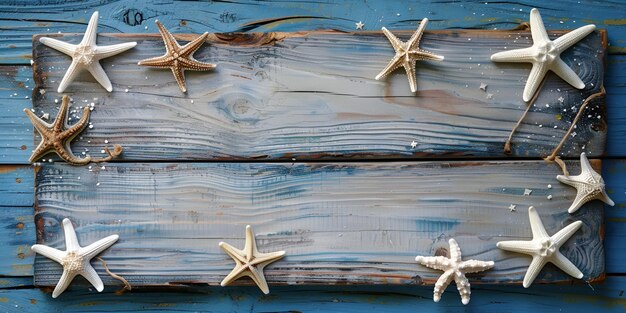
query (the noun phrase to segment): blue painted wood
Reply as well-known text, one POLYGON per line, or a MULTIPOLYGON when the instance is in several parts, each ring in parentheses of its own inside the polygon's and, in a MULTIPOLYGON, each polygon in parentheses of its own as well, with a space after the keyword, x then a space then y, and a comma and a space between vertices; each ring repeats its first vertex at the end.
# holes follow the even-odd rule
POLYGON ((608 123, 607 146, 606 151, 608 156, 619 157, 626 157, 626 55, 609 55, 607 65, 607 69, 605 79, 605 87, 607 92, 606 103, 608 123))
MULTIPOLYGON (((33 275, 33 270, 34 254, 29 247, 34 243, 35 233, 35 226, 33 218, 33 207, 0 207, 0 239, 2 250, 0 253, 0 277, 33 275)), ((0 288, 3 288, 2 278, 0 278, 0 288)))
POLYGON ((603 177, 605 180, 607 191, 615 203, 614 207, 605 206, 605 221, 606 225, 605 240, 607 273, 626 273, 626 249, 624 249, 626 237, 626 160, 622 159, 618 160, 605 160, 603 164, 603 177))
POLYGON ((23 108, 32 108, 32 93, 34 85, 31 67, 25 66, 2 66, 0 69, 0 164, 26 164, 34 145, 32 133, 33 129, 32 125, 23 111, 23 108))
POLYGON ((33 185, 34 187, 34 172, 32 166, 22 166, 2 165, 0 168, 0 207, 5 207, 26 206, 31 207, 34 202, 33 185))
POLYGON ((110 285, 100 294, 94 291, 78 290, 72 287, 57 299, 51 299, 51 288, 44 292, 36 289, 0 290, 0 312, 40 312, 44 311, 81 312, 130 312, 147 311, 170 312, 352 312, 442 312, 532 312, 623 312, 626 304, 623 294, 626 287, 626 277, 609 277, 604 283, 592 286, 580 285, 569 286, 565 285, 537 286, 527 289, 520 287, 496 288, 492 286, 473 286, 471 302, 465 307, 460 303, 455 286, 449 287, 438 304, 432 301, 432 287, 403 286, 367 287, 363 286, 312 288, 302 286, 274 287, 270 295, 262 295, 255 287, 216 287, 196 286, 177 291, 166 291, 155 289, 139 289, 119 295, 110 285))
POLYGON ((600 28, 608 28, 613 53, 624 53, 626 49, 626 26, 621 1, 561 0, 547 2, 538 0, 515 2, 495 2, 470 0, 435 2, 427 0, 411 1, 349 1, 335 0, 319 2, 259 1, 214 1, 208 2, 143 0, 103 1, 97 0, 64 2, 62 6, 56 1, 28 0, 0 4, 0 28, 4 31, 0 38, 0 64, 28 64, 31 52, 30 38, 35 33, 83 32, 92 11, 100 10, 100 32, 155 33, 154 21, 158 19, 175 32, 191 33, 252 31, 256 32, 313 30, 320 29, 354 30, 356 22, 363 21, 366 30, 379 30, 383 26, 392 29, 415 29, 418 21, 425 17, 430 18, 429 29, 509 29, 529 20, 529 10, 534 7, 540 8, 547 29, 573 29, 589 23, 595 23, 600 28))

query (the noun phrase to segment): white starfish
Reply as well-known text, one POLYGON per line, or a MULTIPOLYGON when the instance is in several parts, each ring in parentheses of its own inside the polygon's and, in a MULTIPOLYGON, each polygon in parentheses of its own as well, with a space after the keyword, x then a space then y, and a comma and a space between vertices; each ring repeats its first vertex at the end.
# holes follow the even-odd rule
POLYGON ((103 290, 104 286, 102 281, 95 270, 90 264, 90 260, 115 243, 119 237, 118 235, 112 235, 97 241, 85 247, 81 247, 78 242, 74 228, 70 220, 66 218, 62 221, 65 236, 66 248, 66 252, 40 244, 36 244, 31 247, 33 251, 47 257, 63 266, 63 273, 53 292, 52 297, 57 298, 60 294, 64 292, 76 275, 80 275, 87 279, 96 289, 99 293, 103 290))
POLYGON ((587 202, 593 200, 598 199, 611 206, 614 206, 614 202, 609 197, 605 191, 605 184, 601 175, 594 171, 589 162, 584 152, 580 156, 581 173, 576 176, 571 176, 559 175, 555 178, 561 182, 571 186, 577 189, 577 194, 572 204, 568 210, 569 213, 574 213, 583 205, 587 202))
POLYGON ((417 91, 416 72, 416 62, 419 60, 433 60, 440 61, 445 58, 419 48, 419 44, 428 21, 425 17, 421 22, 419 27, 409 40, 407 42, 403 42, 393 35, 390 31, 383 27, 382 30, 392 45, 396 54, 388 64, 375 78, 376 80, 380 80, 398 68, 403 66, 406 71, 412 93, 417 91))
POLYGON ((219 245, 236 263, 234 269, 221 281, 221 286, 225 286, 238 279, 244 276, 248 276, 254 281, 264 294, 269 294, 269 288, 262 270, 269 264, 276 261, 285 255, 285 251, 280 251, 268 253, 260 253, 257 249, 254 234, 251 225, 246 225, 246 240, 244 250, 239 250, 224 242, 220 242, 219 245))
POLYGON ((495 62, 529 62, 533 64, 532 68, 523 93, 523 100, 528 103, 539 87, 544 77, 548 71, 552 71, 568 83, 577 89, 581 89, 585 87, 584 83, 570 67, 560 58, 560 54, 595 30, 595 25, 586 25, 570 32, 552 41, 549 39, 539 12, 535 7, 530 11, 530 26, 533 42, 533 46, 526 48, 500 52, 496 53, 491 56, 491 60, 495 62))
POLYGON ((504 250, 526 254, 533 257, 523 281, 523 287, 528 288, 532 283, 546 263, 550 262, 562 270, 569 275, 579 279, 583 277, 583 273, 570 261, 565 256, 560 253, 559 249, 582 225, 582 221, 575 221, 562 229, 552 236, 548 235, 535 208, 531 206, 529 209, 529 217, 533 239, 530 241, 501 241, 497 243, 497 247, 504 250))
POLYGON ((365 24, 360 21, 357 23, 355 23, 357 31, 358 30, 363 30, 363 28, 365 24))
POLYGON ((113 56, 132 48, 136 46, 136 42, 130 42, 106 46, 97 46, 96 43, 98 20, 98 12, 96 11, 92 15, 82 40, 78 45, 71 44, 58 40, 46 37, 40 38, 40 42, 47 46, 57 50, 72 57, 72 62, 68 68, 56 92, 62 93, 76 77, 81 70, 85 69, 89 71, 93 76, 108 92, 112 92, 112 85, 100 63, 99 60, 113 56))
POLYGON ((484 261, 472 260, 462 261, 461 251, 455 239, 449 239, 449 245, 450 257, 448 258, 441 256, 428 257, 418 256, 414 259, 418 262, 427 267, 443 271, 444 272, 435 284, 433 302, 439 302, 442 294, 453 279, 456 282, 457 288, 461 296, 462 302, 464 305, 469 303, 471 291, 469 282, 465 275, 467 273, 475 273, 484 271, 493 267, 495 263, 492 261, 484 261))

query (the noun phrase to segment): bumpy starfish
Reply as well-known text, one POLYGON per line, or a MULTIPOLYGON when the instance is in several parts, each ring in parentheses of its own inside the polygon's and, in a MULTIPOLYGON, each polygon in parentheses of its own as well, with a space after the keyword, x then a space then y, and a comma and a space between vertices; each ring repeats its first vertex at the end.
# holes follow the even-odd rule
POLYGON ((90 260, 111 246, 119 239, 119 235, 112 235, 97 241, 85 247, 81 247, 78 242, 74 228, 70 220, 66 218, 62 221, 65 236, 66 250, 63 251, 40 244, 36 244, 31 247, 33 251, 47 257, 63 266, 63 273, 53 292, 52 297, 56 298, 66 290, 75 276, 80 275, 87 279, 96 289, 99 293, 103 290, 104 286, 102 281, 95 270, 90 263, 90 260))
POLYGON ((160 68, 170 68, 182 92, 187 92, 185 81, 184 70, 206 71, 214 69, 216 66, 215 64, 200 62, 194 59, 193 54, 205 41, 208 36, 207 32, 190 42, 184 46, 180 46, 172 34, 157 20, 156 23, 158 27, 166 48, 166 52, 163 56, 146 59, 138 62, 138 65, 145 66, 150 66, 160 68))
POLYGON ((570 261, 566 257, 560 253, 559 249, 582 225, 582 221, 575 221, 562 229, 552 236, 548 235, 535 208, 531 206, 529 209, 529 217, 533 238, 531 241, 502 241, 497 243, 497 247, 504 250, 526 254, 532 256, 532 260, 523 281, 523 287, 528 288, 533 282, 541 270, 549 261, 569 275, 579 279, 583 277, 583 273, 570 261))
POLYGON ((280 251, 268 253, 261 253, 257 250, 254 233, 250 225, 246 225, 246 240, 244 250, 239 250, 224 242, 220 242, 219 245, 236 263, 234 268, 227 277, 225 277, 221 283, 221 286, 225 286, 238 279, 244 276, 248 276, 254 281, 264 294, 269 294, 269 288, 262 270, 269 264, 278 260, 285 255, 285 251, 280 251))
POLYGON ((111 152, 106 146, 104 150, 110 156, 98 159, 92 159, 89 155, 82 159, 77 157, 72 153, 70 145, 71 141, 87 127, 91 111, 89 107, 85 106, 80 120, 70 127, 66 125, 67 114, 69 109, 69 97, 65 94, 62 99, 62 103, 56 118, 52 124, 46 122, 41 118, 36 115, 30 110, 23 109, 31 121, 34 127, 40 134, 42 138, 41 142, 31 155, 29 162, 34 162, 49 153, 54 151, 64 160, 73 165, 82 165, 91 162, 102 162, 111 160, 121 154, 123 149, 120 145, 114 145, 114 151, 111 152))
POLYGON ((523 92, 523 100, 526 102, 530 101, 537 90, 548 71, 552 71, 568 83, 577 89, 581 89, 585 87, 584 83, 570 67, 560 58, 560 54, 595 30, 595 25, 586 25, 568 33, 552 41, 549 39, 539 12, 535 7, 530 11, 530 26, 533 42, 533 46, 526 48, 500 52, 496 53, 491 56, 491 60, 495 62, 528 62, 533 64, 531 71, 523 92))
POLYGON ((403 42, 393 35, 393 34, 383 26, 382 30, 392 45, 396 53, 392 60, 388 64, 375 78, 376 80, 380 80, 398 68, 403 66, 406 72, 412 93, 417 91, 416 72, 416 62, 423 60, 433 60, 440 61, 445 58, 419 48, 419 44, 428 21, 425 17, 421 22, 419 27, 417 30, 407 42, 403 42))
POLYGON ((47 46, 57 50, 72 57, 72 62, 68 68, 57 90, 61 94, 75 78, 81 70, 85 69, 89 71, 93 76, 108 92, 112 92, 112 85, 104 70, 100 64, 99 60, 113 56, 132 48, 136 46, 136 42, 130 42, 106 46, 97 46, 96 43, 98 20, 98 11, 93 13, 81 42, 77 45, 70 44, 62 41, 46 37, 40 38, 40 42, 47 46))
POLYGON ((604 181, 600 174, 594 171, 589 162, 584 152, 580 154, 581 174, 574 176, 559 175, 555 178, 561 182, 571 186, 577 189, 577 194, 572 204, 568 210, 569 213, 574 213, 583 205, 587 202, 593 200, 598 199, 613 207, 614 203, 609 197, 605 191, 605 186, 604 181))
POLYGON ((435 284, 433 302, 439 302, 443 293, 452 280, 456 281, 457 288, 461 296, 463 305, 469 304, 471 291, 469 282, 465 275, 467 273, 475 273, 487 270, 494 266, 494 261, 485 261, 471 260, 463 261, 460 248, 455 239, 449 239, 449 245, 450 257, 437 256, 429 257, 417 256, 415 260, 425 266, 438 270, 445 271, 435 284))

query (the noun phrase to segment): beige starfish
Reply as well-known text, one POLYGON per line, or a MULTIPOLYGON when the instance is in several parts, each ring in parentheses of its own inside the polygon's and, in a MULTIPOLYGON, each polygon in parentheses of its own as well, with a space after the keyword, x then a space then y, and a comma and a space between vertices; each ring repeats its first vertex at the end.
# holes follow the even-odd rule
POLYGON ((221 286, 225 286, 238 279, 244 276, 248 276, 254 281, 264 294, 269 294, 269 289, 262 270, 269 264, 276 261, 285 255, 285 251, 280 251, 268 253, 261 253, 257 250, 254 233, 250 225, 246 225, 246 240, 244 250, 239 250, 224 242, 220 242, 219 246, 234 260, 236 264, 233 270, 221 281, 221 286))
POLYGON ((577 189, 577 193, 576 197, 568 210, 569 213, 574 213, 583 205, 587 202, 597 199, 602 201, 610 206, 614 206, 615 203, 610 199, 605 190, 605 184, 601 175, 594 171, 589 162, 584 152, 580 154, 581 174, 574 176, 559 175, 555 178, 561 182, 571 186, 577 189))
POLYGON ((412 93, 417 91, 416 72, 415 68, 417 60, 433 60, 440 61, 445 58, 419 48, 419 44, 428 21, 425 17, 421 22, 419 27, 417 30, 407 42, 403 42, 396 37, 390 31, 383 27, 382 30, 392 45, 396 54, 394 57, 388 64, 375 78, 376 80, 380 80, 398 68, 403 66, 406 71, 412 93))
POLYGON ((122 147, 119 145, 114 145, 114 151, 112 152, 107 148, 103 149, 110 155, 108 157, 97 159, 92 159, 89 155, 82 159, 75 156, 71 150, 70 144, 73 139, 87 127, 91 111, 88 105, 84 107, 82 116, 78 122, 71 126, 66 125, 67 114, 69 107, 69 97, 65 94, 62 99, 62 103, 55 121, 51 124, 44 121, 30 110, 23 109, 31 121, 35 129, 39 132, 42 137, 41 142, 31 155, 29 162, 34 162, 49 153, 54 151, 64 160, 73 165, 82 165, 91 162, 102 162, 110 160, 122 153, 122 147))
POLYGON ((184 46, 180 46, 172 34, 157 20, 156 22, 164 42, 166 48, 166 52, 163 56, 146 59, 138 62, 139 66, 148 66, 160 68, 170 68, 182 92, 187 92, 185 81, 184 70, 206 71, 214 69, 216 66, 215 64, 200 62, 194 59, 193 54, 204 42, 208 36, 207 32, 190 42, 184 46))

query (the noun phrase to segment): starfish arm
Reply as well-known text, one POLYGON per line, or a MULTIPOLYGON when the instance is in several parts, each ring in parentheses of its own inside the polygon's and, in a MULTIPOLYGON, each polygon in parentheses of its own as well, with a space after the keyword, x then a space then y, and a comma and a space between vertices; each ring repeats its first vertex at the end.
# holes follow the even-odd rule
POLYGON ((76 48, 76 45, 71 44, 56 39, 45 37, 43 37, 39 39, 41 43, 49 47, 59 51, 67 55, 71 56, 73 55, 76 48))
POLYGON ((95 242, 85 247, 81 248, 81 253, 84 257, 84 258, 89 260, 102 252, 111 246, 119 239, 119 235, 111 235, 95 242))
POLYGON ((441 296, 454 277, 454 270, 448 270, 443 273, 439 278, 435 284, 433 295, 433 301, 435 302, 439 302, 441 298, 441 296))
POLYGON ((550 69, 551 70, 569 84, 574 87, 578 89, 583 89, 585 86, 584 82, 580 79, 578 75, 559 57, 551 64, 550 69))
POLYGON ((112 85, 106 73, 98 61, 94 61, 89 67, 87 67, 88 70, 92 75, 101 85, 103 87, 109 92, 113 91, 112 90, 112 85))
POLYGON ((264 263, 268 264, 277 261, 277 260, 282 258, 287 253, 284 251, 275 251, 277 252, 265 253, 257 253, 254 260, 250 263, 253 265, 264 263))
POLYGON ((97 33, 98 19, 99 15, 98 11, 95 11, 92 15, 89 22, 83 38, 81 41, 81 45, 91 46, 95 46, 96 42, 97 33))
POLYGON ((180 67, 173 66, 172 68, 171 66, 171 70, 179 87, 182 92, 187 92, 186 84, 185 79, 184 73, 184 69, 180 67))
POLYGON ((81 248, 78 242, 78 241, 75 230, 71 222, 68 218, 64 218, 62 222, 64 233, 65 234, 66 250, 69 252, 76 252, 80 250, 81 248))
POLYGON ((402 66, 400 59, 401 59, 401 56, 396 55, 388 64, 374 79, 379 80, 385 77, 395 70, 401 66, 402 66))
POLYGON ((582 152, 580 156, 580 159, 581 173, 594 172, 595 172, 588 159, 585 152, 582 152))
POLYGON ((559 52, 563 52, 584 38, 595 30, 597 26, 591 24, 576 29, 554 40, 553 42, 556 48, 559 52))
POLYGON ((523 281, 523 287, 526 288, 530 287, 530 286, 547 262, 545 258, 543 257, 535 256, 532 260, 527 271, 523 281))
POLYGON ((179 55, 184 57, 187 58, 189 57, 204 44, 205 41, 208 36, 208 32, 205 32, 205 33, 199 36, 195 39, 185 45, 180 49, 179 54, 179 55))
POLYGON ((190 58, 186 59, 179 59, 179 61, 184 68, 189 70, 200 71, 205 71, 214 69, 216 66, 215 64, 200 62, 194 59, 190 58))
POLYGON ((39 244, 34 244, 31 248, 34 252, 42 255, 60 264, 61 264, 63 259, 66 255, 66 252, 43 245, 39 244))
POLYGON ((85 264, 84 265, 84 269, 80 274, 87 280, 91 283, 98 292, 102 292, 104 288, 104 285, 101 279, 91 264, 87 263, 85 264))
POLYGON ((63 95, 62 100, 62 102, 58 112, 55 120, 52 125, 53 129, 56 133, 60 133, 65 129, 65 125, 69 108, 69 100, 70 102, 69 96, 65 95, 63 95))
POLYGON ((249 225, 246 226, 245 243, 244 252, 249 262, 255 255, 256 255, 258 250, 257 249, 255 237, 252 227, 249 225))
POLYGON ((572 223, 563 228, 551 237, 551 240, 555 246, 559 247, 565 243, 576 231, 578 231, 582 225, 582 221, 576 221, 572 223))
POLYGON ((406 72, 406 73, 410 87, 411 92, 416 92, 417 90, 416 71, 415 66, 415 62, 404 62, 403 66, 406 72))
POLYGON ((77 274, 71 273, 68 271, 64 270, 54 290, 53 289, 52 298, 56 298, 66 290, 76 275, 77 274))
POLYGON ((603 191, 598 197, 598 199, 602 201, 610 206, 614 206, 615 204, 613 200, 608 196, 606 192, 603 191))
POLYGON ((156 20, 155 22, 158 28, 164 42, 168 54, 177 51, 180 46, 178 44, 176 40, 172 34, 164 27, 160 21, 156 20))
POLYGON ((462 263, 459 267, 464 273, 476 273, 484 271, 490 269, 496 264, 492 261, 467 260, 462 263))
POLYGON ((523 100, 526 102, 530 101, 531 99, 537 91, 541 83, 549 69, 548 65, 545 63, 534 63, 530 73, 523 92, 523 100))
POLYGON ((407 43, 407 47, 409 50, 414 49, 418 46, 422 37, 424 33, 425 28, 429 22, 428 18, 423 18, 418 28, 411 37, 407 43))
POLYGON ((431 256, 427 257, 421 256, 416 256, 415 261, 427 267, 438 270, 445 271, 449 269, 449 263, 450 263, 449 259, 443 256, 431 256))
POLYGON ((229 244, 228 244, 224 242, 220 242, 218 246, 232 258, 238 262, 245 262, 245 255, 244 251, 235 248, 229 244))
POLYGON ((78 74, 80 70, 80 67, 77 61, 73 60, 72 61, 72 62, 68 68, 57 90, 58 93, 61 93, 65 91, 68 86, 72 83, 78 74))
POLYGON ((449 238, 449 249, 450 259, 454 260, 457 262, 461 262, 462 260, 462 255, 461 250, 458 244, 455 239, 451 238, 450 240, 449 238))
POLYGON ((530 62, 534 61, 533 56, 535 54, 533 46, 528 48, 518 49, 498 52, 490 56, 491 61, 498 62, 510 62, 517 63, 526 62, 530 62))
POLYGON ((569 185, 573 187, 576 187, 579 183, 582 178, 581 175, 573 176, 557 175, 556 177, 559 182, 569 185))
POLYGON ((500 249, 508 251, 526 254, 531 255, 535 253, 538 249, 537 245, 532 241, 501 241, 497 242, 496 246, 500 249))
POLYGON ((45 122, 40 118, 34 114, 31 110, 27 109, 23 110, 28 117, 32 123, 34 127, 39 133, 43 137, 44 135, 52 125, 45 122))
POLYGON ((263 266, 256 267, 252 266, 253 267, 249 267, 249 269, 250 275, 247 275, 251 278, 264 294, 269 294, 269 288, 264 275, 263 272, 263 266))
POLYGON ((138 44, 135 42, 126 42, 126 43, 104 46, 97 46, 95 50, 95 56, 98 60, 107 58, 116 55, 132 48, 138 44))
POLYGON ((568 209, 568 213, 572 214, 573 213, 580 209, 584 204, 590 200, 589 198, 588 200, 588 194, 586 194, 581 190, 577 192, 576 196, 571 205, 568 209))
POLYGON ((538 9, 533 8, 530 13, 530 26, 532 38, 534 44, 545 42, 549 42, 550 40, 545 29, 545 27, 538 9))
POLYGON ((397 48, 402 46, 403 44, 403 42, 401 41, 387 29, 384 27, 382 27, 382 31, 383 33, 388 39, 392 45, 395 50, 397 51, 397 48))
POLYGON ((420 49, 415 52, 416 61, 417 60, 424 60, 441 61, 445 59, 445 57, 443 56, 438 55, 431 52, 420 49))
POLYGON ((246 274, 243 270, 243 268, 240 263, 237 263, 237 264, 233 270, 219 283, 223 287, 228 285, 232 282, 245 275, 246 274))
POLYGON ((469 281, 465 275, 458 273, 454 275, 454 279, 458 290, 461 297, 461 300, 464 305, 466 305, 470 302, 471 288, 469 281))
POLYGON ((38 160, 50 152, 53 146, 44 140, 42 140, 35 150, 34 150, 29 158, 29 162, 32 163, 38 160))
POLYGON ((65 139, 68 148, 71 140, 75 137, 87 127, 90 115, 90 109, 87 105, 83 109, 83 113, 80 118, 78 122, 77 122, 67 129, 62 131, 60 137, 65 139))
POLYGON ((544 227, 540 217, 536 209, 532 206, 530 207, 529 208, 529 219, 532 232, 534 238, 532 239, 549 237, 544 227))
POLYGON ((173 58, 168 54, 164 54, 166 55, 145 59, 138 62, 138 65, 143 66, 147 66, 161 68, 171 68, 173 65, 173 58))
POLYGON ((558 251, 554 258, 552 258, 551 263, 552 263, 559 268, 569 275, 576 278, 580 279, 584 276, 583 274, 572 262, 559 252, 558 251))

